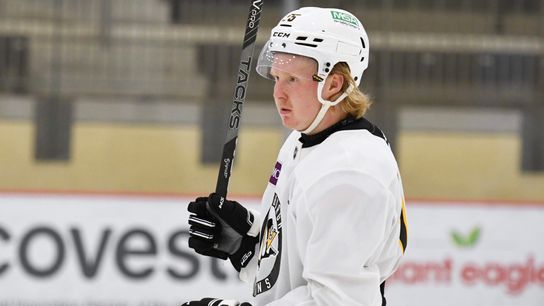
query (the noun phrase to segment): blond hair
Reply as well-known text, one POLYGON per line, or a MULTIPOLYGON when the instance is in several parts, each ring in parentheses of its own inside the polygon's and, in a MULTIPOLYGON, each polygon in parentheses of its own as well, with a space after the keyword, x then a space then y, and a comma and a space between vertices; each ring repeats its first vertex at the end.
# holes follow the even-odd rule
POLYGON ((335 65, 331 71, 330 75, 334 74, 338 74, 343 76, 345 81, 342 87, 342 92, 345 92, 350 84, 353 86, 353 90, 350 93, 338 106, 344 111, 356 118, 361 118, 371 106, 372 102, 369 96, 364 93, 359 89, 351 75, 349 67, 346 63, 340 62, 335 65))

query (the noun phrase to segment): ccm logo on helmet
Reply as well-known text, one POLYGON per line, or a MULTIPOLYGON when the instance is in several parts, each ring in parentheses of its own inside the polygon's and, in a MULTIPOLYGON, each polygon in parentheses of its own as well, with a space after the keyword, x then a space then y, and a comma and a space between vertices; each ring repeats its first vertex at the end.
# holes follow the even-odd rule
POLYGON ((290 35, 290 33, 278 32, 273 32, 273 35, 271 36, 276 37, 288 38, 290 35))

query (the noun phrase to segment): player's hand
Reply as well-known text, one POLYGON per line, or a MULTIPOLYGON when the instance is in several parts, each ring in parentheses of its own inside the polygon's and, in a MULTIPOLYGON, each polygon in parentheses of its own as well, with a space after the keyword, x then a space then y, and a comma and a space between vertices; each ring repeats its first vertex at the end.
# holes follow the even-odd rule
POLYGON ((252 306, 252 305, 246 302, 240 303, 238 301, 232 300, 226 300, 210 298, 205 298, 198 301, 192 301, 184 303, 180 306, 252 306))
POLYGON ((189 218, 190 231, 189 247, 194 249, 197 253, 208 256, 224 259, 229 258, 234 266, 238 271, 248 263, 255 253, 255 246, 258 242, 258 238, 248 234, 255 220, 252 213, 237 202, 224 199, 221 201, 220 197, 213 193, 208 197, 199 197, 194 201, 189 203, 188 211, 192 213, 189 218))

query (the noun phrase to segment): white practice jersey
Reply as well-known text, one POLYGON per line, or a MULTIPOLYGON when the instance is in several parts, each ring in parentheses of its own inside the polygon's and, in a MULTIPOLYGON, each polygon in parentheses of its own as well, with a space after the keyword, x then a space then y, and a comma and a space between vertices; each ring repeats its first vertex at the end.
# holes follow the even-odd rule
POLYGON ((277 162, 262 200, 260 243, 256 254, 246 268, 242 269, 240 278, 253 283, 254 304, 258 306, 267 305, 360 305, 377 306, 382 305, 383 283, 396 269, 406 246, 406 227, 403 190, 397 163, 382 132, 365 119, 347 119, 316 135, 301 137, 299 132, 292 132, 280 150, 277 162))

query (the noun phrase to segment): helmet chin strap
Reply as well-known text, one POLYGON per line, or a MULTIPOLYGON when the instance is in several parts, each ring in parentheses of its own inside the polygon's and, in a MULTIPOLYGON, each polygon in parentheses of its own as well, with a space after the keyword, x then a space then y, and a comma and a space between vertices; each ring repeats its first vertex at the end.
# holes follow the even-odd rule
POLYGON ((341 102, 344 98, 348 96, 353 89, 353 86, 350 84, 346 91, 341 95, 334 101, 325 100, 322 96, 323 87, 325 82, 322 81, 318 83, 317 92, 317 96, 319 101, 322 105, 320 110, 309 127, 305 129, 302 133, 307 134, 311 133, 319 124, 323 119, 328 109, 332 106, 334 106, 341 102))

